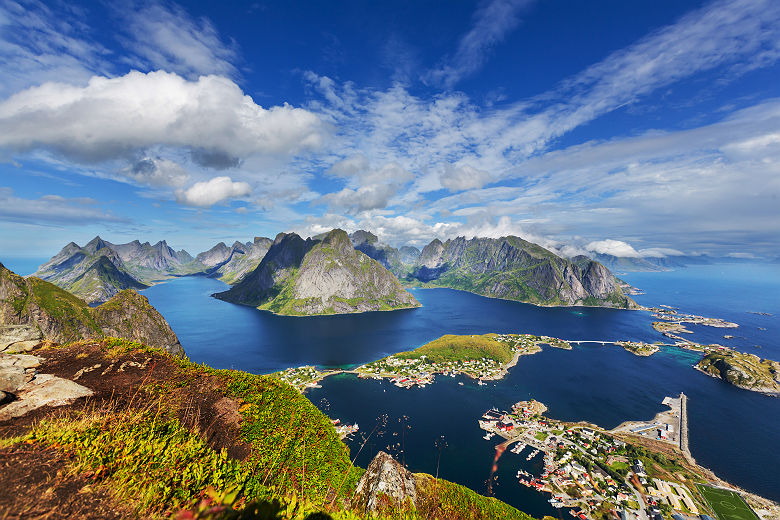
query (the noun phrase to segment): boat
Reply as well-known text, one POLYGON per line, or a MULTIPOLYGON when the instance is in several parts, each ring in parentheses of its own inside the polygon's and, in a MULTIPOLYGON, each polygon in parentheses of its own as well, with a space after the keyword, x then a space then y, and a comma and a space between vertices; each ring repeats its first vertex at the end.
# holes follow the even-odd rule
POLYGON ((495 436, 495 433, 491 432, 488 432, 482 437, 486 440, 488 440, 492 439, 493 436, 495 436))
POLYGON ((464 383, 462 382, 458 382, 458 385, 463 386, 464 386, 464 383))

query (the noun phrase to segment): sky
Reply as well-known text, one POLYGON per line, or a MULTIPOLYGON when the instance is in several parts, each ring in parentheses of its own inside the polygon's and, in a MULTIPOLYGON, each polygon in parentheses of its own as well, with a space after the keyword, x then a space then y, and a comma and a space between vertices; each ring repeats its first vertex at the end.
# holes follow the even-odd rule
POLYGON ((162 240, 195 254, 216 244, 293 231, 308 237, 333 228, 373 230, 386 244, 422 246, 434 238, 517 235, 569 256, 597 252, 633 257, 695 255, 776 258, 780 249, 780 1, 580 0, 386 1, 192 2, 0 1, 0 252, 5 256, 50 256, 71 240, 82 245, 96 235, 115 243, 162 240))

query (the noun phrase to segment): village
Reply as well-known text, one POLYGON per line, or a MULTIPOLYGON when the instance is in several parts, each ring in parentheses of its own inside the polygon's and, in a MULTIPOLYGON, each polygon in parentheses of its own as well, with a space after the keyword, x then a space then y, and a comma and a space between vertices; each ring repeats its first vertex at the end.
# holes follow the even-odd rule
MULTIPOLYGON (((595 427, 552 420, 542 415, 548 408, 534 400, 515 403, 510 411, 488 410, 478 421, 480 428, 486 432, 484 437, 487 441, 496 436, 506 439, 496 447, 528 461, 542 454, 543 471, 538 476, 521 469, 517 473, 518 484, 550 494, 549 503, 557 508, 568 508, 571 515, 580 520, 596 520, 619 517, 623 520, 679 520, 698 518, 712 520, 697 493, 692 478, 685 478, 683 468, 667 456, 636 445, 595 427)), ((680 411, 680 399, 666 398, 671 410, 640 426, 642 435, 673 444, 679 443, 680 411)))

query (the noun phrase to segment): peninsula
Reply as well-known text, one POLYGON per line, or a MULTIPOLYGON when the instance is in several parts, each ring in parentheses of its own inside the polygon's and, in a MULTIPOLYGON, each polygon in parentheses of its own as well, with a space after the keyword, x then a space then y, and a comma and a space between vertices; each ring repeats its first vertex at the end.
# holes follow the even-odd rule
POLYGON ((704 514, 720 518, 723 512, 742 508, 747 514, 740 518, 753 518, 755 509, 765 518, 775 518, 780 512, 780 504, 744 491, 722 480, 709 470, 696 464, 688 452, 687 439, 686 395, 682 394, 678 398, 666 397, 663 402, 670 410, 658 414, 650 421, 626 422, 609 432, 593 424, 558 421, 544 415, 548 407, 536 401, 519 401, 509 411, 489 410, 478 419, 479 427, 486 431, 485 440, 497 436, 504 439, 496 448, 497 458, 523 456, 527 461, 539 457, 543 462, 543 469, 538 475, 522 470, 517 472, 518 483, 550 496, 549 502, 555 507, 572 508, 573 517, 603 520, 619 517, 660 519, 679 514, 685 516, 704 514))

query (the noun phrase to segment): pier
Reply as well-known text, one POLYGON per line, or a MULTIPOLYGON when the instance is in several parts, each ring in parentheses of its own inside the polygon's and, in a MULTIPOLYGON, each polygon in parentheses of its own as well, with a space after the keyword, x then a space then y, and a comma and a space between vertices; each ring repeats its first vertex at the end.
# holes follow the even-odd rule
POLYGON ((695 464, 695 460, 692 455, 689 449, 688 440, 687 409, 687 396, 681 392, 680 397, 680 419, 679 424, 680 432, 679 437, 680 449, 688 462, 691 464, 695 464))

